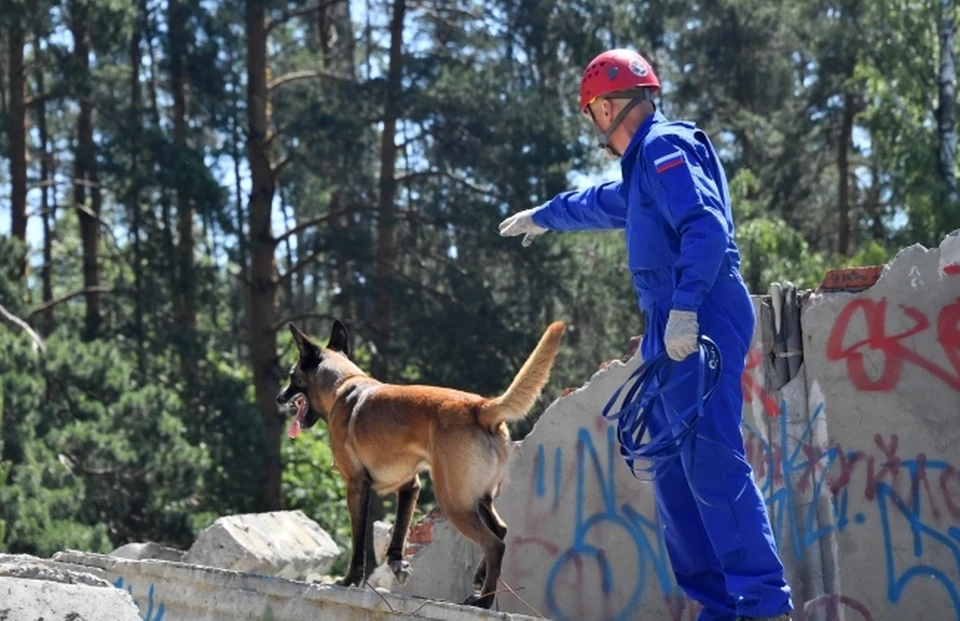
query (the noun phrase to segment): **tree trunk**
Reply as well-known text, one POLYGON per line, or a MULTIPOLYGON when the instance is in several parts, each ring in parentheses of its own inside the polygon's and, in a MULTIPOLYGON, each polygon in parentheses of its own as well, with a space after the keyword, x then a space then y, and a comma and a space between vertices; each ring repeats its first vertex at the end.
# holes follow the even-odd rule
POLYGON ((954 16, 955 12, 953 0, 941 0, 941 14, 939 24, 939 39, 940 57, 938 83, 938 107, 936 113, 938 128, 938 161, 943 190, 943 199, 951 210, 955 209, 958 198, 958 190, 956 176, 957 138, 955 126, 956 122, 956 75, 955 38, 956 26, 954 16))
MULTIPOLYGON (((43 266, 41 272, 43 304, 48 304, 53 300, 52 283, 52 269, 53 265, 52 252, 53 240, 52 223, 55 216, 52 211, 50 197, 52 173, 52 155, 49 150, 49 139, 46 115, 46 105, 42 99, 36 106, 37 127, 40 144, 40 153, 41 217, 43 233, 43 266)), ((53 332, 55 326, 54 321, 53 308, 49 307, 43 314, 41 332, 43 336, 47 336, 53 332)), ((37 93, 41 95, 45 93, 45 77, 42 62, 36 62, 34 71, 37 93)))
POLYGON ((857 113, 858 102, 853 81, 856 68, 858 52, 858 42, 855 25, 858 16, 859 0, 852 0, 845 8, 840 22, 845 24, 843 46, 843 71, 841 75, 843 94, 843 108, 837 154, 838 194, 838 227, 837 252, 844 257, 850 255, 851 221, 850 180, 851 182, 850 157, 854 120, 857 113))
MULTIPOLYGON (((24 54, 25 34, 19 10, 15 8, 8 31, 9 97, 9 115, 8 126, 11 185, 11 236, 26 244, 27 216, 27 162, 26 139, 25 80, 24 54)), ((18 261, 11 276, 15 281, 23 278, 26 273, 27 264, 26 249, 24 246, 24 254, 18 261)))
POLYGON ((395 204, 397 185, 395 177, 397 149, 395 141, 396 128, 400 111, 403 31, 406 7, 405 0, 394 0, 390 28, 389 65, 386 86, 383 129, 381 139, 381 156, 378 209, 377 242, 375 279, 376 287, 372 322, 378 351, 373 360, 372 371, 374 376, 385 381, 392 324, 391 318, 392 284, 396 254, 396 231, 395 204))
POLYGON ((186 8, 180 0, 168 0, 169 58, 173 104, 173 128, 174 150, 180 167, 176 185, 178 244, 177 249, 177 282, 174 294, 179 326, 181 373, 189 386, 197 376, 197 364, 196 340, 197 320, 196 312, 195 241, 193 226, 194 212, 189 187, 189 173, 185 168, 187 159, 187 113, 186 98, 187 80, 183 65, 186 34, 186 8))
POLYGON ((870 218, 870 228, 873 240, 882 243, 886 242, 886 233, 882 218, 881 210, 882 190, 879 158, 876 150, 872 150, 870 161, 870 174, 871 182, 865 202, 866 212, 870 218))
POLYGON ((850 179, 849 152, 851 147, 854 112, 855 114, 853 96, 849 91, 844 94, 844 101, 837 157, 838 181, 838 227, 837 252, 843 256, 848 256, 850 251, 850 210, 849 189, 850 179))
MULTIPOLYGON (((319 11, 316 24, 319 37, 319 48, 325 64, 340 75, 354 77, 356 72, 355 59, 356 47, 352 23, 349 0, 342 0, 330 4, 319 11)), ((333 253, 333 261, 329 262, 328 276, 329 290, 334 293, 339 289, 336 306, 340 317, 348 326, 355 327, 357 323, 356 310, 351 289, 352 272, 349 253, 342 251, 333 253)), ((332 194, 329 206, 331 213, 345 209, 344 196, 345 182, 338 178, 336 161, 320 162, 321 173, 330 181, 332 194)), ((351 217, 345 214, 331 219, 329 224, 335 237, 351 226, 351 217)), ((316 297, 306 298, 306 273, 302 271, 297 275, 301 304, 317 304, 316 297)), ((298 251, 306 246, 301 243, 307 235, 301 235, 297 243, 298 251)), ((351 348, 356 337, 356 328, 350 331, 351 348)))
MULTIPOLYGON (((236 240, 242 287, 240 289, 243 303, 235 306, 233 325, 238 334, 246 331, 244 323, 244 312, 249 305, 246 299, 249 289, 248 239, 245 233, 246 214, 244 209, 241 167, 243 148, 243 143, 239 119, 241 114, 240 97, 239 92, 233 99, 232 113, 230 117, 231 135, 231 153, 234 169, 234 194, 236 210, 236 240)), ((249 350, 245 339, 236 339, 235 354, 240 358, 246 357, 249 350)), ((230 46, 230 67, 237 66, 234 47, 230 46)), ((233 74, 234 83, 240 84, 242 78, 240 74, 233 74)))
POLYGON ((276 370, 276 297, 277 285, 275 259, 276 242, 271 230, 271 210, 275 189, 275 179, 270 160, 270 148, 266 141, 268 131, 267 46, 266 12, 264 0, 246 0, 247 88, 248 131, 247 154, 251 177, 251 192, 249 203, 250 268, 247 318, 251 353, 251 363, 258 407, 264 421, 263 484, 260 502, 262 511, 281 509, 281 460, 280 447, 283 422, 274 399, 280 387, 276 370))
POLYGON ((74 0, 70 8, 71 29, 74 41, 73 55, 76 69, 82 72, 83 82, 79 97, 79 113, 77 119, 77 142, 74 166, 74 203, 78 210, 83 253, 83 273, 86 302, 85 324, 83 338, 88 341, 96 338, 101 326, 100 295, 96 290, 99 285, 98 251, 99 235, 100 192, 97 182, 93 137, 92 106, 90 99, 89 51, 87 9, 85 2, 74 0), (87 187, 89 183, 91 204, 87 206, 87 187))
POLYGON ((143 273, 144 268, 142 242, 141 172, 139 161, 139 153, 142 148, 142 90, 140 84, 140 73, 142 61, 141 41, 146 18, 145 2, 141 0, 138 4, 138 11, 131 38, 129 52, 131 66, 130 79, 130 144, 131 164, 130 183, 127 203, 131 216, 131 232, 133 239, 134 269, 134 328, 136 341, 138 370, 141 378, 146 375, 145 330, 144 326, 143 273))

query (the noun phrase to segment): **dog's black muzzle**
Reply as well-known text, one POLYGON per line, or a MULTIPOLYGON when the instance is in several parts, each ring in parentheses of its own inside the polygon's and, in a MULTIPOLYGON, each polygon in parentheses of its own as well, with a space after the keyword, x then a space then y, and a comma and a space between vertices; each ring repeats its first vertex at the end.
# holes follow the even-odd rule
POLYGON ((281 406, 285 405, 296 395, 302 391, 292 385, 290 385, 279 393, 276 398, 276 403, 281 406))

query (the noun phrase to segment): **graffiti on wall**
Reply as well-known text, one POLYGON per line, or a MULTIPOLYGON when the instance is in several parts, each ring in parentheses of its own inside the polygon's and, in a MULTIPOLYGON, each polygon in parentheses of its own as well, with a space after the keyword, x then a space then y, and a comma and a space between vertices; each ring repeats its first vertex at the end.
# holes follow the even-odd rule
MULTIPOLYGON (((810 404, 812 414, 801 435, 787 431, 787 403, 781 400, 777 409, 784 414, 773 423, 777 437, 773 443, 748 424, 744 423, 745 448, 767 503, 778 545, 802 557, 832 533, 838 536, 866 527, 860 538, 879 533, 883 570, 877 573, 877 584, 892 605, 910 598, 914 583, 935 581, 960 619, 960 471, 948 462, 923 455, 903 456, 898 434, 872 434, 860 447, 846 448, 835 442, 817 445, 813 431, 826 412, 826 405, 822 398, 810 404), (815 503, 800 501, 801 496, 828 497, 831 515, 823 524, 815 503)), ((530 564, 523 580, 542 580, 544 612, 558 621, 599 617, 587 609, 600 606, 599 618, 610 621, 634 619, 640 606, 658 606, 668 610, 672 621, 693 621, 700 607, 683 596, 673 578, 659 523, 654 512, 638 510, 637 496, 650 494, 648 484, 636 482, 637 495, 617 494, 616 476, 619 454, 613 427, 577 430, 575 454, 566 454, 563 446, 537 446, 525 520, 512 537, 511 546, 521 549, 512 562, 530 564), (537 536, 553 516, 573 516, 567 542, 537 536)), ((820 618, 872 621, 873 617, 865 604, 845 594, 822 596, 805 604, 795 615, 798 620, 820 618)))
POLYGON ((847 449, 835 441, 819 447, 813 440, 813 429, 825 411, 825 402, 811 402, 811 418, 799 438, 788 434, 786 415, 779 420, 779 443, 764 442, 759 432, 745 423, 745 442, 748 458, 755 468, 756 479, 767 501, 775 536, 782 550, 789 545, 796 556, 801 557, 825 537, 867 525, 879 524, 887 600, 892 604, 902 601, 913 582, 934 580, 940 584, 960 621, 960 527, 960 471, 946 461, 931 459, 922 453, 912 457, 900 456, 898 434, 874 434, 872 446, 860 449, 847 449), (823 493, 829 499, 832 511, 830 523, 821 524, 817 514, 817 503, 799 503, 798 497, 809 490, 815 499, 823 493))
POLYGON ((765 414, 769 417, 775 417, 781 414, 779 403, 775 397, 765 390, 763 383, 763 369, 762 365, 763 355, 758 348, 752 348, 748 353, 741 381, 744 402, 751 405, 755 400, 760 403, 765 414))
MULTIPOLYGON (((147 591, 147 600, 144 607, 140 600, 134 598, 134 602, 137 606, 144 621, 164 621, 165 607, 164 603, 155 602, 155 585, 151 583, 147 591)), ((125 590, 133 596, 133 585, 125 582, 124 578, 121 576, 114 581, 113 586, 122 589, 126 586, 125 590)))
POLYGON ((825 357, 832 362, 844 362, 852 385, 862 391, 890 391, 897 387, 905 362, 919 367, 955 390, 960 391, 960 296, 954 302, 943 306, 934 323, 919 308, 899 303, 899 315, 891 318, 895 322, 905 324, 905 328, 894 333, 888 333, 888 301, 885 297, 878 300, 859 298, 848 303, 839 314, 828 338, 825 357), (928 336, 931 331, 949 366, 939 362, 927 352, 922 351, 910 342, 914 337, 928 336), (882 357, 882 362, 867 365, 864 350, 877 352, 873 357, 882 357), (854 317, 862 319, 854 323, 854 317), (859 329, 850 329, 855 324, 859 329))
MULTIPOLYGON (((536 537, 539 519, 527 520, 522 534, 514 537, 510 545, 550 557, 553 561, 541 566, 546 570, 537 573, 544 581, 544 602, 549 616, 558 621, 567 621, 588 618, 590 608, 599 607, 605 620, 622 621, 635 618, 638 606, 648 597, 660 598, 670 612, 672 621, 694 621, 699 608, 680 593, 671 573, 659 522, 642 514, 632 504, 632 498, 618 498, 615 475, 617 462, 620 458, 613 427, 604 425, 597 441, 586 426, 578 429, 575 457, 565 456, 562 446, 555 447, 548 458, 544 445, 538 445, 528 515, 543 517, 555 515, 558 504, 569 505, 563 515, 574 514, 572 536, 568 542, 555 542, 536 537), (610 555, 615 555, 616 571, 610 555), (593 501, 599 495, 599 503, 593 501)), ((526 551, 513 556, 522 557, 526 551)), ((524 578, 534 577, 528 572, 524 578)))

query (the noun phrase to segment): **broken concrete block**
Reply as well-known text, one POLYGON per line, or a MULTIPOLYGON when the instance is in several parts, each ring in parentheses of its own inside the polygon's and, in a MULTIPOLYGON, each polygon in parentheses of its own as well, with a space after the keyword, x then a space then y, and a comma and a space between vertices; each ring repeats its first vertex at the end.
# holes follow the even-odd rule
POLYGON ((386 559, 386 553, 389 546, 389 542, 393 531, 393 525, 383 521, 374 521, 374 545, 377 564, 380 565, 384 563, 386 559))
POLYGON ((473 578, 475 570, 482 556, 478 548, 466 539, 442 515, 440 511, 434 510, 429 513, 418 523, 411 528, 407 552, 414 573, 407 584, 394 586, 392 590, 399 593, 446 601, 459 602, 473 594, 473 578))
POLYGON ((187 552, 179 550, 161 545, 153 542, 134 542, 123 545, 109 554, 111 556, 133 560, 160 560, 181 562, 187 552))
POLYGON ((35 621, 39 619, 69 619, 73 621, 141 621, 141 616, 130 594, 115 588, 107 581, 90 574, 47 566, 39 560, 24 556, 11 556, 3 555, 0 559, 0 619, 7 621, 35 621))
POLYGON ((226 516, 218 519, 201 533, 182 560, 186 563, 298 580, 305 580, 308 575, 323 575, 329 571, 341 551, 330 535, 300 510, 226 516))

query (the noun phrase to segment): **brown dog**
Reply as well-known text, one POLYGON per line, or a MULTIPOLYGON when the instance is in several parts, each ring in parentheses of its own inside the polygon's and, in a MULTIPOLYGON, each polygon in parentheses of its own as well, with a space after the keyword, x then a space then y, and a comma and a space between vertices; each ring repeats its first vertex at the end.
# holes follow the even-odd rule
POLYGON ((402 585, 413 574, 403 557, 404 543, 420 491, 420 473, 430 470, 440 510, 462 535, 478 546, 484 555, 474 575, 475 594, 464 603, 489 608, 493 602, 505 547, 506 526, 492 504, 504 479, 511 443, 506 421, 522 419, 535 402, 548 379, 566 325, 562 322, 551 323, 505 393, 495 399, 435 386, 384 384, 368 376, 349 359, 347 331, 342 322, 335 320, 327 347, 317 346, 293 324, 289 325, 299 350, 298 360, 290 370, 289 385, 276 397, 279 405, 297 407, 289 432, 290 438, 313 426, 321 418, 327 422, 335 465, 345 478, 352 533, 352 552, 348 571, 338 583, 346 586, 359 585, 376 568, 364 566, 370 490, 382 495, 398 493, 396 520, 386 556, 389 567, 402 585))

